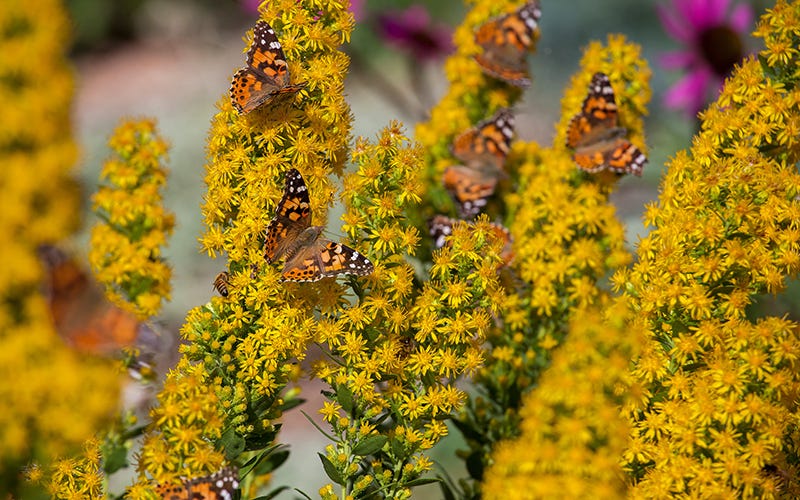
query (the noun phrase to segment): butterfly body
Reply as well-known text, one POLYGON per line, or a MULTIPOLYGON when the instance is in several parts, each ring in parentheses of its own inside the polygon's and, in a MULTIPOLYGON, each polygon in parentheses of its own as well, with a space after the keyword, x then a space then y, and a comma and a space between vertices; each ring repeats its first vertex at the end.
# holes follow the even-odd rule
POLYGON ((451 153, 462 163, 446 168, 443 174, 443 184, 455 201, 459 217, 466 219, 474 218, 488 202, 488 198, 494 193, 497 183, 505 174, 503 167, 514 133, 514 118, 509 109, 501 109, 490 118, 480 122, 455 138, 451 146, 451 153))
POLYGON ((269 263, 285 258, 282 274, 283 279, 289 281, 313 281, 342 274, 366 275, 372 273, 374 266, 368 259, 355 250, 345 245, 330 240, 322 236, 324 226, 312 226, 308 191, 301 175, 295 168, 286 173, 286 184, 283 197, 278 204, 275 216, 268 226, 264 249, 265 260, 269 263))
POLYGON ((277 103, 293 98, 294 94, 306 86, 307 82, 292 84, 288 67, 282 47, 274 31, 266 21, 259 21, 254 28, 254 38, 247 55, 245 67, 237 71, 233 78, 230 90, 230 94, 234 108, 241 114, 246 114, 268 103, 277 103))
POLYGON ((581 111, 572 118, 567 129, 567 146, 574 150, 573 159, 580 168, 589 173, 595 173, 606 169, 618 174, 631 173, 640 176, 647 159, 644 154, 627 139, 628 130, 618 125, 618 112, 613 89, 607 76, 602 73, 595 73, 589 87, 589 92, 582 105, 581 111))
POLYGON ((530 80, 528 73, 526 55, 538 35, 538 22, 541 16, 541 11, 537 1, 530 1, 517 10, 511 13, 489 20, 478 28, 475 35, 476 44, 482 48, 482 52, 476 55, 475 59, 486 74, 501 80, 511 85, 522 87, 530 86, 530 80))

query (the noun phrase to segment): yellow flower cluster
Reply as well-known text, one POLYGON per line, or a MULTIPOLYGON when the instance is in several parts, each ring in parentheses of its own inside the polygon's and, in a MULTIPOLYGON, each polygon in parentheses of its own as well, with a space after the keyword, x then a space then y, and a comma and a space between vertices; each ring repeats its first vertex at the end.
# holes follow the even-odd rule
POLYGON ((262 16, 278 34, 294 82, 309 82, 296 96, 297 105, 278 106, 266 112, 257 111, 241 116, 234 110, 227 96, 218 105, 221 110, 213 119, 209 137, 206 182, 208 189, 203 208, 207 231, 200 241, 206 252, 212 256, 225 252, 231 262, 231 271, 250 274, 250 264, 262 264, 261 244, 265 230, 283 190, 282 173, 292 167, 299 169, 311 194, 311 213, 319 220, 325 220, 326 211, 334 202, 334 184, 329 174, 341 175, 347 155, 351 124, 350 110, 343 93, 344 80, 350 59, 337 48, 349 40, 354 21, 352 16, 340 2, 280 0, 273 2, 264 2, 262 16))
MULTIPOLYGON (((51 472, 47 486, 48 492, 51 498, 58 499, 93 498, 104 498, 105 477, 102 470, 100 442, 93 438, 85 441, 83 454, 77 457, 57 460, 51 467, 51 472)), ((27 474, 32 481, 39 472, 27 474)))
POLYGON ((631 328, 633 316, 625 300, 606 299, 593 306, 576 310, 561 348, 553 354, 552 364, 541 376, 538 387, 524 396, 520 413, 520 435, 516 440, 499 442, 493 454, 494 464, 488 468, 482 487, 486 499, 582 498, 611 499, 623 498, 626 487, 619 459, 627 443, 629 427, 618 409, 631 397, 629 362, 642 341, 642 328, 631 328))
POLYGON ((643 386, 639 403, 629 409, 633 438, 623 457, 635 483, 633 498, 680 496, 776 498, 784 494, 794 498, 800 490, 797 471, 798 453, 796 446, 797 396, 800 391, 798 324, 782 318, 749 319, 747 307, 759 293, 783 291, 787 277, 795 277, 800 269, 800 176, 795 165, 800 157, 800 97, 796 50, 800 28, 800 2, 781 2, 761 19, 758 32, 768 43, 758 60, 751 57, 734 70, 717 100, 702 115, 702 127, 689 151, 676 154, 662 183, 660 201, 647 209, 646 221, 655 228, 638 246, 639 261, 632 269, 618 272, 614 279, 616 287, 631 297, 637 316, 646 321, 649 341, 635 365, 634 375, 643 386))
POLYGON ((6 104, 0 114, 0 159, 3 165, 0 188, 4 198, 3 226, 8 236, 0 247, 0 289, 3 295, 0 307, 0 398, 4 405, 0 416, 0 479, 5 495, 21 497, 26 488, 21 483, 20 470, 25 466, 46 476, 55 457, 79 453, 81 444, 106 423, 117 405, 118 387, 117 369, 109 361, 86 358, 69 349, 55 332, 47 305, 41 293, 44 272, 37 256, 37 245, 63 240, 78 224, 79 195, 77 185, 70 175, 78 152, 70 127, 70 107, 73 91, 72 72, 65 57, 70 24, 61 2, 53 0, 36 0, 29 2, 3 2, 0 7, 0 79, 0 96, 6 104))
MULTIPOLYGON (((139 458, 139 469, 148 471, 160 483, 176 482, 179 477, 197 475, 197 471, 213 471, 220 468, 224 456, 212 444, 222 436, 225 418, 220 403, 220 396, 217 392, 221 381, 212 379, 203 363, 192 364, 184 357, 169 375, 158 398, 158 405, 151 410, 153 432, 148 433, 139 458)), ((149 482, 143 478, 135 491, 146 488, 149 482)))
POLYGON ((168 144, 158 135, 154 120, 122 121, 108 143, 115 155, 105 161, 100 178, 107 180, 93 197, 93 209, 102 222, 92 228, 89 259, 99 282, 105 285, 108 297, 117 305, 136 314, 142 320, 155 316, 160 311, 162 300, 169 300, 171 271, 161 253, 174 227, 174 215, 163 208, 161 191, 166 181, 167 171, 162 163, 167 155, 168 144))
MULTIPOLYGON (((336 360, 320 360, 314 366, 316 374, 332 386, 331 400, 321 411, 338 440, 326 449, 325 470, 337 485, 356 484, 348 493, 364 495, 376 489, 390 498, 406 498, 410 493, 409 486, 432 466, 428 458, 421 453, 433 446, 448 432, 439 418, 458 410, 466 397, 454 384, 459 375, 474 372, 483 360, 480 347, 491 321, 490 314, 497 289, 496 269, 502 245, 496 240, 489 224, 483 220, 471 228, 464 224, 456 225, 453 245, 436 252, 429 279, 421 287, 415 283, 414 269, 405 259, 416 252, 420 237, 406 215, 418 205, 423 186, 418 179, 423 150, 410 144, 397 123, 390 124, 373 145, 360 139, 352 155, 358 171, 345 179, 345 229, 355 241, 360 239, 367 255, 376 260, 376 271, 355 289, 361 300, 354 306, 323 317, 317 328, 317 341, 328 345, 336 360), (364 456, 373 457, 365 466, 364 456)), ((331 484, 319 491, 323 498, 338 498, 331 484)))
POLYGON ((328 207, 333 203, 334 183, 329 174, 341 175, 347 154, 352 117, 342 91, 349 58, 337 48, 349 39, 353 18, 341 2, 280 0, 261 4, 261 14, 274 30, 283 48, 294 82, 308 82, 301 91, 277 105, 239 115, 228 96, 221 99, 208 136, 207 192, 203 208, 207 229, 200 242, 212 257, 225 252, 229 260, 228 297, 214 297, 210 303, 190 311, 181 333, 188 342, 182 349, 183 359, 169 375, 159 399, 162 406, 153 410, 153 425, 144 444, 139 465, 142 480, 133 488, 147 490, 148 475, 160 482, 172 482, 179 476, 194 477, 212 472, 221 464, 223 448, 229 460, 245 452, 269 454, 277 430, 273 423, 285 409, 297 404, 296 396, 280 396, 287 383, 299 375, 298 363, 320 327, 314 315, 340 309, 347 299, 346 288, 330 279, 313 284, 281 282, 279 267, 266 264, 262 249, 267 226, 283 193, 285 171, 296 167, 303 175, 308 191, 314 223, 323 225, 328 207))

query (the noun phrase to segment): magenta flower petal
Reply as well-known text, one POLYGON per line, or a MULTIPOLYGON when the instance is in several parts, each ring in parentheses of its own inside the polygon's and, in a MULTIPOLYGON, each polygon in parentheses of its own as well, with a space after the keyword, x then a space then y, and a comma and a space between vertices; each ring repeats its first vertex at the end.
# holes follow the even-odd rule
POLYGON ((350 0, 350 6, 349 10, 353 15, 356 21, 361 21, 364 17, 366 0, 350 0))
POLYGON ((659 61, 662 66, 667 69, 678 69, 691 67, 697 64, 698 60, 697 56, 694 52, 686 50, 681 51, 673 51, 665 53, 659 56, 659 61))
POLYGON ((681 22, 666 8, 661 5, 656 6, 657 13, 666 32, 673 38, 682 42, 691 42, 695 33, 685 23, 681 22))
POLYGON ((450 28, 442 25, 434 25, 425 7, 421 5, 413 5, 403 12, 391 11, 381 14, 377 20, 377 28, 380 35, 388 42, 401 49, 409 51, 416 59, 433 59, 442 57, 451 52, 453 48, 450 28))
POLYGON ((683 109, 693 116, 702 108, 705 103, 707 87, 712 78, 711 72, 707 70, 698 70, 686 75, 669 89, 664 97, 664 102, 665 106, 675 109, 683 109))
POLYGON ((730 17, 730 25, 736 32, 744 33, 748 32, 752 26, 754 16, 754 12, 749 4, 738 4, 733 10, 730 17))

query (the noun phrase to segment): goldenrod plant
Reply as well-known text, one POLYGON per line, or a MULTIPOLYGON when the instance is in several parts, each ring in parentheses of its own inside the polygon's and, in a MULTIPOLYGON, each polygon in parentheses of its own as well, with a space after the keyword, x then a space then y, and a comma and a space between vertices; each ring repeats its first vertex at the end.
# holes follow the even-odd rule
POLYGON ((164 209, 161 191, 167 180, 168 173, 163 163, 166 159, 168 144, 158 135, 154 120, 122 121, 111 137, 109 146, 115 154, 105 162, 100 176, 104 181, 93 198, 93 210, 101 221, 92 228, 89 259, 99 282, 105 285, 109 296, 117 305, 134 313, 143 321, 158 315, 164 300, 170 300, 171 271, 162 254, 174 226, 174 215, 164 209))

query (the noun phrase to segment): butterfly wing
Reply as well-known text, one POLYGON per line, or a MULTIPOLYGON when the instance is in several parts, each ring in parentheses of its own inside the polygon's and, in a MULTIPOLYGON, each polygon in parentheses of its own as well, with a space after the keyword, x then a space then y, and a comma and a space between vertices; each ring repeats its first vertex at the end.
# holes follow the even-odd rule
POLYGON ((627 140, 620 139, 615 142, 615 147, 611 148, 605 153, 604 162, 612 172, 620 174, 633 174, 641 177, 647 159, 643 152, 627 140))
POLYGON ((274 99, 278 94, 294 94, 305 86, 306 82, 290 86, 290 76, 288 67, 282 47, 274 31, 266 21, 259 21, 254 28, 254 38, 247 55, 246 67, 239 70, 233 77, 230 93, 233 105, 240 114, 245 114, 274 99))
POLYGON ((113 355, 123 347, 135 344, 139 335, 144 333, 148 327, 140 323, 134 315, 114 305, 107 300, 103 291, 78 264, 75 260, 56 247, 44 245, 39 248, 39 255, 45 267, 46 275, 46 293, 55 330, 66 343, 78 351, 104 355, 113 355))
POLYGON ((433 240, 435 248, 438 249, 444 247, 446 243, 446 238, 452 234, 452 227, 456 220, 443 215, 436 215, 428 221, 429 233, 433 240))
POLYGON ((455 165, 447 168, 443 175, 443 184, 454 200, 460 219, 471 219, 478 215, 494 192, 498 181, 498 173, 488 172, 484 169, 478 170, 461 165, 455 165))
POLYGON ((187 487, 189 494, 187 498, 191 499, 206 500, 232 500, 235 492, 239 486, 238 476, 238 472, 235 468, 227 467, 208 476, 194 479, 188 482, 187 487))
POLYGON ((292 167, 286 174, 284 193, 277 206, 276 214, 268 226, 264 247, 264 255, 267 262, 271 263, 290 251, 298 237, 303 231, 311 225, 311 215, 308 191, 300 172, 292 167))
POLYGON ((525 87, 530 85, 527 66, 526 55, 537 35, 538 23, 541 16, 541 11, 537 2, 531 1, 514 12, 488 21, 479 27, 475 35, 476 43, 483 49, 482 53, 475 56, 476 60, 486 73, 493 77, 519 87, 525 87))
POLYGON ((199 477, 191 480, 185 480, 180 484, 160 484, 156 486, 155 491, 162 500, 232 500, 235 493, 239 486, 238 475, 238 469, 231 467, 226 467, 208 476, 199 477))
POLYGON ((367 258, 355 250, 343 244, 319 237, 311 244, 301 249, 286 262, 282 274, 283 279, 289 281, 312 282, 328 277, 333 277, 340 274, 367 275, 373 272, 374 266, 367 258))
POLYGON ((504 108, 499 110, 490 118, 480 122, 454 139, 451 148, 453 155, 465 165, 474 168, 483 168, 490 166, 497 170, 502 169, 511 146, 511 142, 514 136, 514 117, 510 110, 504 108))

